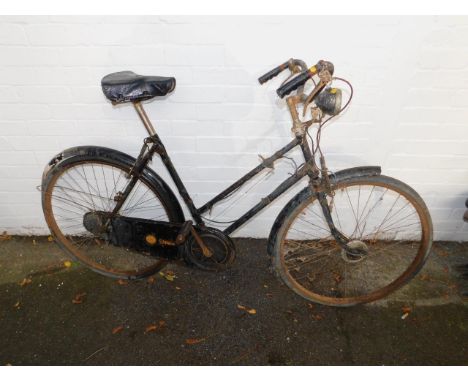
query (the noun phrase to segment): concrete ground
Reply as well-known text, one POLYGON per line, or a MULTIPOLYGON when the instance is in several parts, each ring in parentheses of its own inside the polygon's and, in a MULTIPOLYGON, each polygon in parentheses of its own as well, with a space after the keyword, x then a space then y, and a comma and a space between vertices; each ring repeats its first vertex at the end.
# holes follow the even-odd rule
POLYGON ((431 257, 421 272, 411 283, 382 301, 350 308, 333 308, 309 303, 292 292, 270 272, 265 240, 235 239, 238 255, 234 268, 224 273, 212 274, 172 264, 163 271, 173 271, 176 277, 158 274, 152 279, 124 283, 102 276, 73 263, 71 267, 63 266, 67 258, 54 243, 42 238, 0 236, 0 365, 320 365, 468 365, 468 304, 461 291, 468 290, 468 280, 464 285, 456 269, 457 264, 468 263, 468 244, 439 242, 434 245, 431 257))

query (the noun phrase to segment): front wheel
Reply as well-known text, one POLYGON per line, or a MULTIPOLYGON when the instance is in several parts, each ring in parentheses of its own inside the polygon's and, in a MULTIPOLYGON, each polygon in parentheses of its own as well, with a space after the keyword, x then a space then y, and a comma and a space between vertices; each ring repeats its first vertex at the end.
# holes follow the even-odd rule
POLYGON ((286 284, 301 296, 311 301, 332 306, 348 306, 373 301, 384 297, 407 283, 421 268, 429 254, 432 242, 432 225, 430 216, 424 202, 416 192, 407 185, 395 179, 384 176, 375 176, 342 180, 333 186, 331 195, 327 197, 335 227, 348 238, 348 247, 353 249, 352 254, 336 242, 323 215, 319 202, 312 192, 304 193, 297 199, 286 207, 286 216, 274 239, 273 254, 274 268, 286 284))

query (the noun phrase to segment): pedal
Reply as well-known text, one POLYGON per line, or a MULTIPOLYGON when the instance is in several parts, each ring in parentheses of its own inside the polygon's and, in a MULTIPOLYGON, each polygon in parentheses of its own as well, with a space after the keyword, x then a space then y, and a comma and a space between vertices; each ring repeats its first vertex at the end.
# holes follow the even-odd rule
POLYGON ((179 245, 183 244, 186 240, 188 235, 191 231, 192 226, 193 222, 191 220, 187 220, 189 221, 184 222, 177 236, 175 241, 176 245, 179 245))

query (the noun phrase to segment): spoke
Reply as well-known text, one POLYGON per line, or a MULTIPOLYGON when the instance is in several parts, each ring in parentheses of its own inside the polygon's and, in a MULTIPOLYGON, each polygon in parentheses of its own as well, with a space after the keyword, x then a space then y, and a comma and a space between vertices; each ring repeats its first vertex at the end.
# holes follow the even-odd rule
MULTIPOLYGON (((84 166, 82 166, 81 169, 83 173, 84 177, 84 179, 88 188, 89 194, 91 194, 90 184, 89 183, 87 179, 85 169, 84 171, 84 166)), ((96 207, 94 201, 94 200, 91 196, 91 200, 93 205, 93 210, 97 211, 96 210, 96 207)))
MULTIPOLYGON (((293 227, 292 227, 289 229, 302 233, 307 236, 307 235, 311 235, 311 234, 298 229, 293 227)), ((314 238, 321 239, 321 237, 314 235, 314 238)))
MULTIPOLYGON (((97 179, 95 171, 94 166, 95 165, 91 164, 92 169, 95 180, 95 183, 98 190, 98 195, 101 196, 101 192, 99 187, 99 183, 97 179)), ((102 199, 101 201, 101 205, 103 208, 104 211, 104 205, 102 199)))
POLYGON ((74 166, 71 170, 67 171, 64 175, 64 177, 67 176, 83 193, 83 195, 84 195, 88 194, 89 200, 90 203, 93 204, 93 200, 92 196, 89 185, 88 188, 89 193, 86 193, 86 190, 85 190, 74 176, 72 176, 72 171, 73 171, 79 176, 87 183, 87 181, 78 171, 74 166))
POLYGON ((306 223, 314 227, 316 227, 321 230, 326 232, 328 235, 330 232, 330 231, 322 227, 310 222, 311 221, 304 220, 302 217, 298 216, 298 219, 305 223, 306 223))
POLYGON ((124 211, 133 212, 135 208, 141 204, 145 204, 148 200, 149 201, 153 200, 153 198, 148 199, 141 202, 141 199, 145 197, 145 195, 150 191, 149 187, 139 198, 135 203, 133 207, 134 208, 127 208, 122 211, 124 211))
POLYGON ((335 214, 337 218, 341 233, 342 231, 343 233, 343 229, 342 226, 341 221, 338 214, 338 209, 336 205, 335 205, 333 209, 335 212, 335 214))
POLYGON ((130 194, 122 207, 124 210, 129 209, 131 209, 131 203, 137 192, 140 187, 141 183, 141 182, 138 181, 136 187, 134 185, 133 188, 130 194))
POLYGON ((384 219, 378 228, 377 231, 377 233, 385 222, 387 218, 393 209, 395 205, 400 197, 400 195, 397 196, 399 197, 397 197, 392 205, 392 206, 384 218, 384 219))
POLYGON ((351 234, 351 238, 354 234, 354 233, 358 227, 357 226, 358 220, 355 212, 351 202, 347 188, 345 188, 345 189, 347 196, 349 204, 351 208, 356 221, 356 225, 355 230, 354 229, 352 236, 351 234))
MULTIPOLYGON (((369 217, 372 212, 376 207, 383 199, 385 195, 389 189, 387 187, 384 192, 378 199, 373 206, 368 212, 364 218, 365 221, 368 217, 369 217)), ((364 223, 363 232, 365 232, 365 228, 367 224, 368 223, 364 223)), ((375 187, 375 185, 372 191, 372 193, 375 187)), ((364 209, 363 212, 364 214, 364 209)))
POLYGON ((313 210, 314 205, 313 207, 312 205, 312 209, 310 206, 307 206, 306 209, 307 210, 309 211, 317 217, 323 222, 325 227, 328 227, 328 224, 325 219, 322 212, 318 213, 314 211, 313 210))
MULTIPOLYGON (((54 188, 58 188, 64 191, 65 194, 66 192, 66 190, 74 192, 78 194, 78 195, 83 194, 90 195, 90 196, 106 200, 110 200, 109 198, 99 195, 91 194, 82 191, 78 191, 74 189, 62 186, 57 186, 54 188)), ((90 207, 92 207, 93 206, 89 204, 88 201, 83 201, 90 207)), ((66 195, 70 196, 69 194, 66 195)))
POLYGON ((358 224, 360 224, 361 220, 361 219, 363 216, 369 201, 374 191, 375 187, 376 186, 373 186, 371 191, 367 199, 363 209, 362 208, 361 214, 358 219, 358 224))
POLYGON ((62 181, 67 183, 68 186, 70 186, 70 187, 58 186, 60 185, 56 184, 55 188, 59 188, 62 189, 67 196, 72 197, 67 193, 66 189, 67 190, 78 193, 78 195, 83 202, 89 207, 92 207, 91 203, 87 200, 83 198, 83 197, 80 193, 80 191, 76 191, 70 183, 66 180, 66 176, 69 176, 68 172, 66 175, 62 177, 62 181))
POLYGON ((114 202, 114 195, 116 195, 117 191, 117 187, 120 181, 121 177, 124 172, 122 171, 119 172, 119 175, 116 182, 115 178, 114 171, 112 171, 112 174, 114 182, 114 187, 111 193, 110 197, 114 202))
MULTIPOLYGON (((417 211, 414 211, 404 217, 382 228, 389 231, 389 228, 394 226, 394 225, 409 219, 406 219, 414 215, 417 215, 417 211)), ((419 223, 419 221, 418 221, 414 223, 419 223)))
MULTIPOLYGON (((314 243, 309 244, 309 245, 305 243, 300 244, 292 251, 289 250, 284 256, 285 260, 287 259, 288 260, 293 259, 297 257, 301 257, 298 255, 304 252, 304 251, 311 250, 313 251, 318 250, 325 250, 327 249, 319 245, 323 242, 318 241, 314 241, 314 243), (290 256, 286 256, 286 255, 290 254, 290 256)), ((330 244, 336 243, 333 241, 329 240, 330 244)), ((318 252, 310 254, 311 255, 316 255, 317 253, 318 252)), ((333 248, 330 250, 334 250, 337 248, 333 248)))
POLYGON ((61 197, 57 195, 52 195, 52 198, 58 200, 67 205, 71 207, 78 208, 79 210, 88 211, 89 211, 89 208, 78 203, 73 200, 68 199, 61 197))
MULTIPOLYGON (((81 213, 74 211, 69 210, 57 205, 54 205, 53 207, 54 211, 55 209, 59 209, 63 211, 66 211, 79 216, 79 217, 83 216, 83 213, 81 213)), ((55 212, 54 215, 56 215, 55 212)))
POLYGON ((311 254, 307 256, 303 256, 303 257, 307 257, 310 259, 302 261, 301 261, 295 264, 291 264, 290 266, 287 266, 287 263, 300 259, 297 257, 293 258, 287 260, 289 261, 285 261, 285 265, 286 265, 288 269, 297 268, 309 264, 319 262, 319 261, 329 257, 332 253, 338 251, 335 249, 331 249, 325 254, 326 253, 319 254, 311 254))

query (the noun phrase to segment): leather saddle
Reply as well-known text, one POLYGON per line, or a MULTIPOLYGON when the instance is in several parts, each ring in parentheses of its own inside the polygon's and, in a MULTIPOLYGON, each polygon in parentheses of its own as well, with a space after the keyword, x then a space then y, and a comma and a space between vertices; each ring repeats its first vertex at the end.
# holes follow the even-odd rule
POLYGON ((175 78, 171 77, 147 76, 139 75, 131 71, 123 71, 121 72, 111 73, 102 78, 101 83, 102 89, 105 96, 114 103, 135 102, 150 99, 157 96, 164 96, 174 90, 176 83, 175 78))

